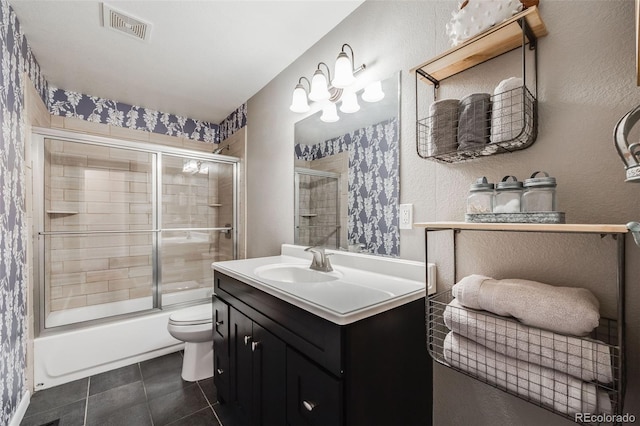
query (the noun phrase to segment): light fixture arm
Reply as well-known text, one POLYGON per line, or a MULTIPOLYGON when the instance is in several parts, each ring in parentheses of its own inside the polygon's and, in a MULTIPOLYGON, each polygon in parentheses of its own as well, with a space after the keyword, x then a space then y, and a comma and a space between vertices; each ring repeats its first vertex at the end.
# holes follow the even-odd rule
POLYGON ((327 75, 327 81, 330 82, 331 80, 331 74, 329 66, 325 63, 323 62, 319 62, 317 66, 318 71, 319 70, 321 65, 324 65, 325 69, 326 67, 327 75))
POLYGON ((308 89, 307 93, 309 93, 311 90, 311 83, 306 77, 302 76, 303 77, 300 77, 298 81, 298 85, 302 85, 302 80, 305 80, 307 83, 308 89))
POLYGON ((362 64, 357 68, 355 68, 355 57, 354 52, 351 46, 347 43, 346 43, 342 45, 341 51, 345 53, 346 55, 345 48, 346 47, 348 47, 351 53, 351 59, 353 75, 355 75, 360 72, 366 69, 366 65, 364 63, 362 64))
MULTIPOLYGON (((330 84, 328 84, 328 89, 331 95, 329 99, 329 101, 334 103, 338 101, 341 97, 344 90, 336 88, 330 84)), ((324 62, 319 62, 316 69, 320 69, 321 64, 322 66, 323 64, 326 69, 327 75, 327 81, 330 82, 331 80, 331 76, 330 67, 324 62)))

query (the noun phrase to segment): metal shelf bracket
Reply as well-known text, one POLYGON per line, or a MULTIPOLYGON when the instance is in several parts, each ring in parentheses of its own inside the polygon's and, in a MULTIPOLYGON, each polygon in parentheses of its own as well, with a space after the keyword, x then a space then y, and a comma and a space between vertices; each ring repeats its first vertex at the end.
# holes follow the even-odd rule
POLYGON ((626 226, 632 235, 636 244, 640 247, 640 223, 636 222, 630 222, 626 224, 626 226))

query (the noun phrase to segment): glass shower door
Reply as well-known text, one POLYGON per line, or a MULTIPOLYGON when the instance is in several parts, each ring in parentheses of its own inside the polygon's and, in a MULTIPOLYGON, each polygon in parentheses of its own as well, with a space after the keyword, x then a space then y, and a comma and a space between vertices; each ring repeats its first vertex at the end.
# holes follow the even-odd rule
POLYGON ((213 272, 211 268, 212 261, 232 260, 235 256, 234 221, 234 164, 211 162, 196 158, 163 154, 162 159, 161 230, 160 234, 161 254, 161 302, 163 307, 181 303, 209 298, 213 291, 213 272))
POLYGON ((106 146, 99 146, 62 140, 44 139, 44 214, 41 234, 44 244, 44 321, 45 328, 70 324, 146 310, 153 308, 154 274, 153 270, 154 216, 152 207, 155 172, 155 155, 151 153, 106 146))

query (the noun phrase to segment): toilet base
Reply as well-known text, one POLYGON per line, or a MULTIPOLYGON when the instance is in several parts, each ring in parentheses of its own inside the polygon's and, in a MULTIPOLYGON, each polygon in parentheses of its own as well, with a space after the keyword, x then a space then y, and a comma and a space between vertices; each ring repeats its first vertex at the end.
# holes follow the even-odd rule
POLYGON ((181 376, 183 380, 192 382, 209 378, 213 376, 213 341, 206 341, 208 342, 196 343, 185 342, 183 365, 181 376))

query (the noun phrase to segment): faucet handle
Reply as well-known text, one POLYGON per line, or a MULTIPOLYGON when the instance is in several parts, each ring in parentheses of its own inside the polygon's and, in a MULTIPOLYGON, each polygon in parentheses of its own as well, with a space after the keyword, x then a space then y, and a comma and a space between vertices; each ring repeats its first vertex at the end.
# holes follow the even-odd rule
POLYGON ((311 246, 304 249, 305 252, 308 252, 306 251, 313 253, 324 253, 325 250, 324 247, 320 246, 311 246))

